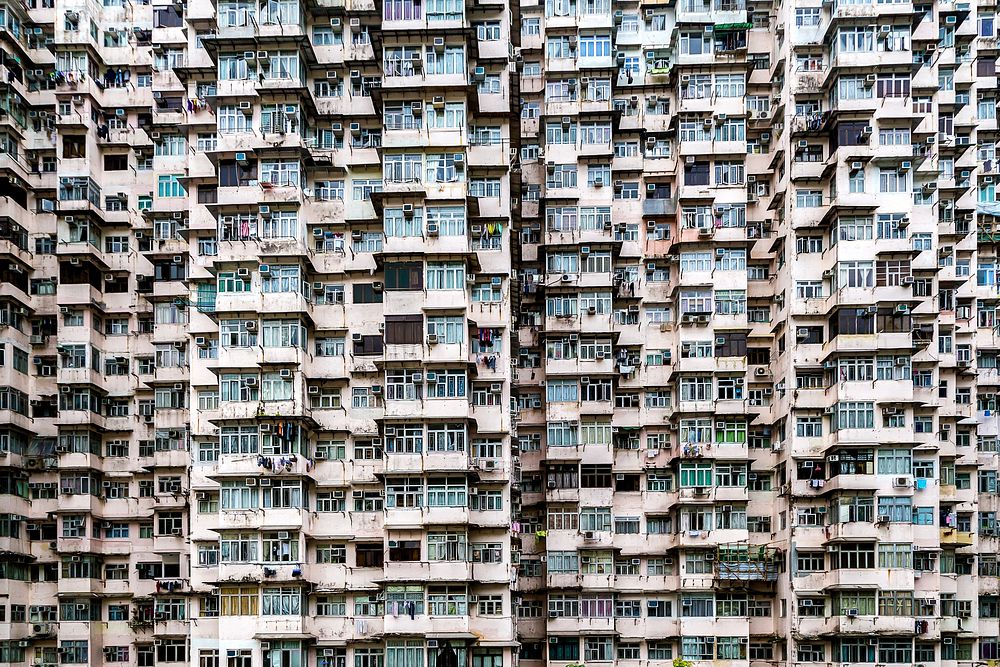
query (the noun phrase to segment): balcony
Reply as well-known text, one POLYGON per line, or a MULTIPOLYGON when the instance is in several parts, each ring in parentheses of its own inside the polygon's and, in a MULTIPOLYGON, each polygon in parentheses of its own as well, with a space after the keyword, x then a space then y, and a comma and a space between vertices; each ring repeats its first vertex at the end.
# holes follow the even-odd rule
POLYGON ((418 635, 430 637, 466 637, 472 640, 475 636, 470 630, 471 617, 467 615, 441 616, 430 616, 422 614, 411 615, 403 604, 387 603, 387 613, 384 619, 384 635, 402 635, 409 636, 418 635))
POLYGON ((414 581, 448 583, 474 582, 473 573, 473 564, 469 562, 445 561, 426 562, 428 561, 408 562, 388 561, 384 569, 384 576, 387 581, 414 581))
POLYGON ((908 616, 833 616, 824 618, 816 617, 799 617, 798 621, 797 632, 801 638, 816 638, 840 636, 875 635, 882 635, 903 636, 915 634, 916 625, 913 618, 908 616))
POLYGON ((677 208, 677 200, 673 198, 669 199, 655 199, 645 198, 642 203, 642 214, 646 216, 672 216, 676 214, 677 208))
POLYGON ((940 544, 943 546, 965 547, 972 546, 975 540, 975 536, 974 532, 957 530, 952 528, 942 528, 940 531, 940 544))

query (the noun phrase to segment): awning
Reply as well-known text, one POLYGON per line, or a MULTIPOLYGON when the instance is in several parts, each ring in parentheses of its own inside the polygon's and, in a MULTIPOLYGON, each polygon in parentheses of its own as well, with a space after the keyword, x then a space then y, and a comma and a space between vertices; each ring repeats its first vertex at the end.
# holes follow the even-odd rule
POLYGON ((478 646, 485 647, 516 647, 522 645, 517 640, 482 640, 477 643, 478 646))
POLYGON ((748 30, 753 27, 751 23, 746 22, 742 23, 727 23, 717 24, 713 27, 715 32, 728 32, 744 30, 748 30))
POLYGON ((253 639, 262 640, 301 640, 306 641, 315 639, 314 635, 307 633, 274 631, 272 632, 258 632, 253 635, 253 639))

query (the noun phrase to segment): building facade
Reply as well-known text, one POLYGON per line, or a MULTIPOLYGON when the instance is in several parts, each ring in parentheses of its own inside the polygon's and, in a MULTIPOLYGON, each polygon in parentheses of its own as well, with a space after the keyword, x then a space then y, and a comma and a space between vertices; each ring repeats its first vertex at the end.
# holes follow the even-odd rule
POLYGON ((2 382, 3 537, 0 663, 306 667, 506 666, 514 663, 513 515, 510 395, 512 214, 517 79, 510 44, 517 11, 503 2, 243 2, 201 3, 60 2, 3 4, 3 99, 2 382))
POLYGON ((289 0, 156 3, 6 0, 0 19, 0 664, 234 667, 515 667, 590 665, 938 664, 967 667, 1000 659, 997 341, 996 4, 978 3, 550 0, 543 1, 289 0))
POLYGON ((875 663, 959 664, 997 659, 997 456, 994 394, 995 294, 995 6, 963 3, 682 1, 647 3, 551 0, 522 6, 522 224, 518 442, 522 459, 521 660, 647 664, 668 661, 776 664, 875 663))

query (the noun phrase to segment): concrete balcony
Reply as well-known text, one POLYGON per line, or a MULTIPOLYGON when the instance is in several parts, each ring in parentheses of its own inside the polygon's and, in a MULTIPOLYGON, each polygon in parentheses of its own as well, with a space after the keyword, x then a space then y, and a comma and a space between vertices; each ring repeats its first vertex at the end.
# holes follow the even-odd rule
MULTIPOLYGON (((106 418, 100 414, 84 410, 67 410, 65 409, 60 411, 59 415, 56 421, 57 425, 64 426, 85 426, 89 425, 96 426, 102 430, 107 428, 106 418)), ((14 423, 18 423, 15 418, 14 423)))
MULTIPOLYGON (((840 491, 866 491, 877 490, 880 486, 879 478, 874 475, 859 475, 841 474, 828 479, 825 486, 827 492, 840 491)), ((871 442, 870 437, 868 442, 871 442)))
POLYGON ((98 386, 103 386, 103 377, 101 373, 91 368, 59 368, 57 372, 56 381, 59 384, 71 385, 80 384, 88 384, 98 386))
POLYGON ((299 531, 309 529, 313 523, 311 513, 306 510, 291 508, 278 509, 229 511, 220 512, 219 519, 219 529, 257 529, 299 531))
POLYGON ((426 236, 392 237, 387 237, 383 244, 383 254, 414 254, 427 253, 447 255, 463 255, 472 252, 466 235, 454 236, 426 236))
MULTIPOLYGON (((269 470, 258 465, 258 456, 254 454, 247 454, 243 455, 220 455, 218 462, 204 470, 208 478, 233 476, 237 477, 256 478, 269 470)), ((293 466, 292 474, 305 474, 305 461, 297 461, 293 466)))
POLYGON ((849 569, 841 569, 795 578, 795 588, 801 590, 833 590, 841 588, 879 588, 883 590, 912 590, 914 586, 913 570, 849 569))
MULTIPOLYGON (((419 614, 411 617, 402 604, 384 616, 384 634, 388 636, 395 635, 411 636, 416 634, 433 638, 434 636, 447 637, 459 636, 470 633, 471 616, 430 616, 419 614)), ((394 605, 387 603, 387 607, 394 605)))
POLYGON ((78 284, 60 283, 57 288, 56 297, 57 303, 61 306, 74 306, 99 304, 103 295, 102 292, 88 284, 78 284))
POLYGON ((97 597, 104 593, 102 580, 87 578, 61 578, 59 582, 59 595, 64 596, 97 597))
POLYGON ((454 419, 460 415, 464 416, 469 414, 470 404, 467 398, 448 399, 426 398, 422 401, 407 401, 385 400, 384 417, 389 418, 402 418, 406 419, 418 417, 444 419, 454 419))
POLYGON ((564 617, 549 617, 547 625, 547 632, 551 635, 555 635, 575 633, 589 633, 606 634, 615 632, 615 619, 610 617, 596 618, 564 617))
POLYGON ((430 562, 425 561, 413 562, 396 562, 390 561, 385 563, 384 572, 384 580, 389 581, 403 581, 408 582, 415 581, 431 583, 471 583, 475 581, 473 577, 473 564, 469 562, 450 561, 430 562))
POLYGON ((461 452, 448 453, 440 452, 429 452, 422 454, 401 454, 387 453, 384 458, 384 474, 414 474, 428 471, 465 473, 469 471, 471 462, 467 453, 461 452))
POLYGON ((959 547, 965 547, 973 545, 975 541, 975 533, 971 532, 957 530, 949 528, 942 528, 940 531, 940 545, 945 545, 959 547))
POLYGON ((791 176, 792 181, 800 180, 817 181, 821 180, 829 176, 834 170, 823 162, 815 162, 795 161, 792 163, 791 176))
POLYGON ((152 552, 157 553, 181 553, 186 547, 186 538, 182 534, 160 535, 154 535, 152 542, 152 552))
POLYGON ((813 617, 799 617, 797 623, 797 634, 802 638, 818 638, 838 636, 879 635, 905 636, 915 634, 915 622, 913 617, 905 616, 834 616, 825 618, 813 617))
POLYGON ((827 538, 827 542, 870 540, 875 540, 887 542, 904 542, 909 543, 913 542, 913 528, 912 524, 896 523, 846 522, 844 523, 834 523, 826 526, 825 531, 827 538))
POLYGON ((217 576, 219 580, 236 581, 252 578, 265 581, 269 578, 275 582, 283 582, 296 580, 303 575, 303 562, 255 562, 253 563, 220 563, 217 576), (271 571, 265 574, 265 570, 271 571))
MULTIPOLYGON (((650 637, 665 637, 680 636, 680 620, 675 618, 666 618, 651 617, 642 619, 623 618, 615 619, 614 626, 614 631, 624 639, 635 640, 640 640, 650 637)), ((648 577, 641 583, 644 587, 654 579, 664 580, 662 586, 652 585, 645 590, 675 590, 679 588, 679 580, 675 577, 648 577)))

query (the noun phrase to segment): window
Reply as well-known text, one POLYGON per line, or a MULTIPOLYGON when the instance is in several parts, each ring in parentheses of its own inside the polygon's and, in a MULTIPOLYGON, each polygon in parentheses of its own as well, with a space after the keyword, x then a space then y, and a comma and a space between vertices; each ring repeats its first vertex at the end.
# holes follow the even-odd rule
POLYGON ((685 55, 706 55, 712 53, 712 39, 711 35, 706 36, 705 32, 700 31, 686 31, 680 33, 680 39, 681 53, 685 55))
POLYGON ((608 33, 603 35, 581 35, 579 38, 578 57, 583 58, 606 58, 611 56, 611 37, 608 33))
POLYGON ((576 380, 551 380, 546 383, 546 400, 549 402, 575 402, 579 400, 579 387, 576 380))
POLYGON ((467 376, 464 371, 450 370, 443 370, 436 373, 434 383, 428 379, 427 398, 461 398, 466 396, 467 392, 467 376))
POLYGON ((554 637, 555 641, 551 637, 548 646, 549 660, 556 661, 575 661, 580 659, 580 637, 554 637))
POLYGON ((911 499, 907 497, 880 497, 878 500, 878 513, 879 517, 887 517, 890 522, 910 523, 914 516, 911 499))
POLYGON ((262 593, 262 615, 300 615, 302 611, 302 588, 279 588, 263 588, 262 593))
POLYGON ((681 637, 681 651, 683 659, 688 660, 702 660, 709 661, 715 659, 715 653, 714 646, 715 638, 706 636, 698 636, 694 637, 681 637))
POLYGON ((186 192, 179 180, 180 175, 159 175, 157 183, 157 196, 161 198, 173 198, 186 196, 186 192))
POLYGON ((880 193, 910 193, 910 184, 909 171, 904 171, 894 168, 883 168, 879 170, 880 193))
POLYGON ((682 462, 680 466, 680 486, 685 488, 696 487, 709 487, 713 486, 713 475, 712 464, 707 462, 682 462))
POLYGON ((870 543, 842 543, 838 551, 834 556, 832 564, 834 568, 841 569, 872 569, 876 567, 875 562, 875 554, 874 545, 870 543))
POLYGON ((427 493, 427 506, 432 507, 436 506, 443 507, 462 507, 467 505, 467 490, 466 481, 460 477, 446 477, 442 478, 428 478, 427 493))
POLYGON ((610 507, 583 507, 580 513, 580 531, 600 531, 607 532, 611 531, 612 520, 610 507))
POLYGON ((220 591, 220 612, 222 616, 258 616, 258 589, 254 587, 222 587, 220 591))
POLYGON ((429 263, 427 267, 427 289, 432 290, 450 290, 465 289, 465 263, 450 262, 452 263, 429 263))
POLYGON ((821 19, 821 7, 810 7, 808 8, 796 8, 795 13, 795 22, 797 27, 815 27, 820 25, 821 19))
POLYGON ((913 547, 911 544, 893 543, 880 543, 878 546, 878 568, 903 569, 912 569, 913 565, 913 547))
POLYGON ((910 475, 912 471, 912 452, 908 449, 880 449, 877 453, 877 474, 894 475, 910 475))
POLYGON ((385 290, 418 290, 423 289, 423 267, 420 263, 414 262, 396 262, 398 263, 387 262, 385 268, 385 290))
POLYGON ((840 429, 870 429, 874 428, 874 404, 866 402, 839 402, 836 407, 837 411, 837 427, 840 429))
POLYGON ((89 642, 85 640, 65 640, 60 643, 60 656, 62 664, 87 664, 89 661, 89 642))
MULTIPOLYGON (((385 664, 389 667, 424 667, 424 644, 422 640, 390 640, 386 642, 385 657, 385 664)), ((395 599, 399 599, 395 604, 400 610, 393 613, 403 613, 402 610, 408 605, 413 605, 419 609, 418 613, 423 613, 423 591, 418 586, 419 601, 410 601, 407 591, 395 592, 391 589, 405 587, 389 587, 390 591, 387 595, 387 605, 394 603, 395 599)))
POLYGON ((843 53, 870 52, 874 50, 875 40, 875 26, 849 26, 840 29, 837 33, 836 50, 843 53))
POLYGON ((816 190, 803 190, 796 190, 796 206, 800 208, 813 208, 822 206, 822 191, 816 190))

